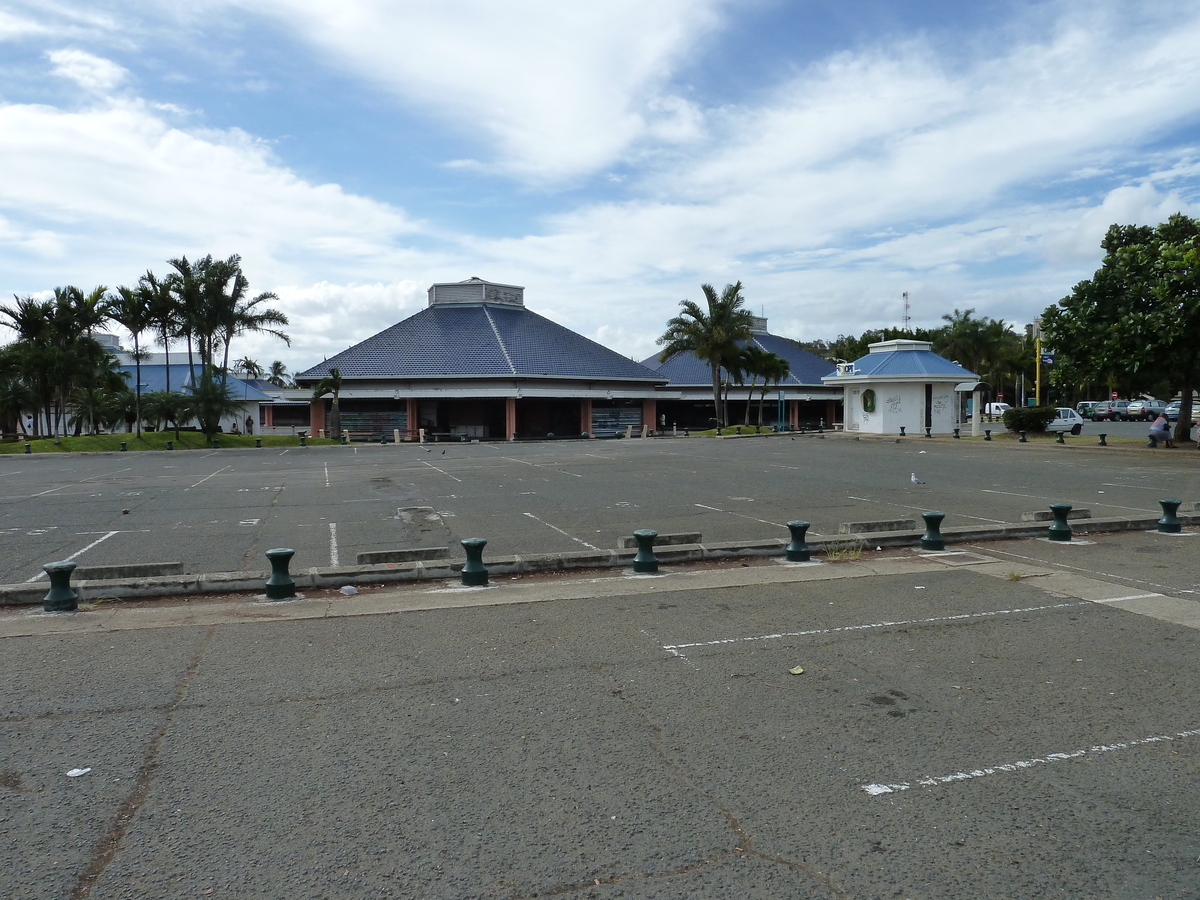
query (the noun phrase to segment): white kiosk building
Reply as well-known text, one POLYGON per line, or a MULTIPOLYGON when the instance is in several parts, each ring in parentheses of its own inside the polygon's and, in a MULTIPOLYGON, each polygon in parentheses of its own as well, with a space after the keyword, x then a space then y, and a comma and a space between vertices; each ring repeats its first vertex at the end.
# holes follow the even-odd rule
POLYGON ((835 374, 823 377, 824 384, 843 388, 845 431, 880 434, 899 434, 902 427, 910 434, 921 434, 927 429, 933 434, 950 434, 959 423, 960 396, 955 387, 965 382, 978 382, 977 375, 933 352, 930 342, 900 339, 870 344, 868 355, 849 363, 839 363, 835 374))

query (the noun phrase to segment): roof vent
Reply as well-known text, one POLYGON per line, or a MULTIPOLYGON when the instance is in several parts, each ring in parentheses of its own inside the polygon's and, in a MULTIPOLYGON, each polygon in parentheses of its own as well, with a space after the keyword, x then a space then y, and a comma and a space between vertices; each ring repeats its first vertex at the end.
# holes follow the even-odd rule
POLYGON ((429 288, 429 305, 472 304, 480 304, 485 303, 520 307, 524 306, 523 297, 524 287, 489 282, 477 277, 473 277, 464 281, 455 283, 436 283, 429 288))

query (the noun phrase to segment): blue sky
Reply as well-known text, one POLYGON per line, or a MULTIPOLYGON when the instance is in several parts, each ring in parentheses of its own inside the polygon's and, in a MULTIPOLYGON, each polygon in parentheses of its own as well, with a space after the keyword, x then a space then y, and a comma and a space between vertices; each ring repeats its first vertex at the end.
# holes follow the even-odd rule
POLYGON ((768 314, 773 332, 806 340, 901 324, 902 292, 909 291, 914 325, 934 325, 956 307, 1023 325, 1097 268, 1103 231, 1113 222, 1153 224, 1178 211, 1200 216, 1200 10, 1194 2, 1042 0, 782 2, 778 0, 607 0, 602 4, 551 3, 546 0, 119 0, 10 0, 0 8, 0 295, 40 293, 62 284, 128 284, 173 256, 240 253, 253 290, 274 290, 292 321, 293 346, 247 337, 234 352, 303 369, 422 308, 429 283, 472 277, 525 285, 527 306, 632 357, 645 358, 682 298, 699 299, 699 284, 741 280, 752 309, 768 314))

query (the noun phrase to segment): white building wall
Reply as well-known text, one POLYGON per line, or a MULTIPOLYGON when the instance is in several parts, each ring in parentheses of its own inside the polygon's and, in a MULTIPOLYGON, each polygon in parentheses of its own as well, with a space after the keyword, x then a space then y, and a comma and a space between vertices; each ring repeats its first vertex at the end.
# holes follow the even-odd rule
MULTIPOLYGON (((844 386, 845 430, 863 433, 884 434, 899 434, 903 425, 907 434, 923 435, 925 426, 926 382, 870 382, 844 386), (874 392, 874 412, 863 409, 863 394, 869 390, 874 392)), ((941 383, 933 382, 931 426, 933 434, 951 434, 955 424, 953 383, 945 382, 941 383)))

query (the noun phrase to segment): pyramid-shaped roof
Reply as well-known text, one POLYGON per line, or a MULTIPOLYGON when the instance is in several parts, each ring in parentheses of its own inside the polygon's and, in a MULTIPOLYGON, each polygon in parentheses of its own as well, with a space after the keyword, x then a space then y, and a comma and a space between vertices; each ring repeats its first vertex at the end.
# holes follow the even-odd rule
POLYGON ((522 288, 469 279, 465 282, 432 286, 429 307, 295 376, 297 380, 311 381, 328 375, 333 367, 347 379, 534 378, 634 381, 656 385, 664 379, 643 366, 524 307, 522 288), (470 293, 478 286, 478 300, 470 293))

